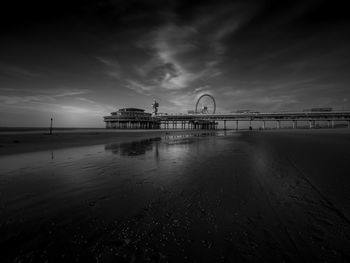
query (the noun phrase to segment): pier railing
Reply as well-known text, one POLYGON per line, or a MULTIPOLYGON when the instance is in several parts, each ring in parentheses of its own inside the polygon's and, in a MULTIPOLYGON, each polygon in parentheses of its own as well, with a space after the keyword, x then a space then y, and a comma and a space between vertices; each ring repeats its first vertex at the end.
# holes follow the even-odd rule
POLYGON ((241 121, 249 121, 251 127, 251 122, 258 121, 262 122, 262 128, 265 129, 267 121, 276 121, 276 128, 281 128, 281 121, 288 121, 292 122, 292 127, 297 128, 299 121, 309 122, 309 127, 312 128, 316 127, 316 121, 326 121, 329 128, 334 127, 336 122, 342 121, 343 122, 347 122, 347 125, 350 129, 350 111, 330 111, 326 112, 304 111, 302 112, 255 112, 233 113, 205 114, 169 114, 159 115, 155 117, 161 122, 162 126, 160 126, 165 128, 172 127, 190 128, 197 127, 201 128, 203 126, 195 124, 205 120, 209 123, 214 122, 215 125, 205 125, 211 129, 217 129, 217 122, 223 122, 223 128, 226 129, 226 122, 235 121, 236 123, 236 129, 238 129, 239 123, 241 121))

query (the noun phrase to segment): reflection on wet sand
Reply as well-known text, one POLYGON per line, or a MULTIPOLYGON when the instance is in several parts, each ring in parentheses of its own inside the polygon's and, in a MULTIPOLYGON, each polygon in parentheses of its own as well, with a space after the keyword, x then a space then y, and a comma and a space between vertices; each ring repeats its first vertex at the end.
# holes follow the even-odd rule
POLYGON ((155 138, 154 138, 138 141, 136 141, 128 143, 123 143, 111 144, 105 145, 105 149, 106 151, 110 151, 114 154, 118 154, 122 156, 133 156, 145 154, 148 151, 152 151, 153 148, 156 142, 158 142, 162 139, 159 137, 155 138))
MULTIPOLYGON (((205 132, 201 133, 172 135, 166 135, 162 137, 157 137, 143 140, 124 143, 114 143, 105 145, 105 150, 114 154, 122 156, 135 156, 147 154, 145 153, 155 151, 156 157, 159 157, 159 152, 158 148, 160 143, 161 142, 166 145, 190 144, 196 142, 196 138, 212 136, 226 135, 226 132, 205 132)), ((176 151, 176 147, 171 150, 176 151)))

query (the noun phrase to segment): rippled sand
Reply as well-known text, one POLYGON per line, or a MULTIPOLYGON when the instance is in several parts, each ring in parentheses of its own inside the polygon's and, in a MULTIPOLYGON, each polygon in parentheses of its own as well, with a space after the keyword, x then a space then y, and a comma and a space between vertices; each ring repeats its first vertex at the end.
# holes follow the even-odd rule
POLYGON ((117 141, 98 145, 5 156, 0 156, 0 252, 5 261, 59 262, 66 261, 97 262, 135 262, 144 261, 177 262, 185 260, 199 262, 228 261, 282 261, 289 262, 312 261, 349 261, 350 233, 350 181, 347 170, 350 153, 350 133, 343 131, 306 131, 284 132, 255 132, 151 136, 130 142, 117 141))

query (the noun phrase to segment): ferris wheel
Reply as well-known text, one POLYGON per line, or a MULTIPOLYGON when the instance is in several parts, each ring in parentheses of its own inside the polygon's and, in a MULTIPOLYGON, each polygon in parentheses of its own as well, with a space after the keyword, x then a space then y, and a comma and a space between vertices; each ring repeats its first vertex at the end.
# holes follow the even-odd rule
POLYGON ((202 94, 198 99, 196 103, 195 112, 195 113, 200 114, 214 114, 216 110, 216 104, 215 100, 213 96, 209 94, 202 94))

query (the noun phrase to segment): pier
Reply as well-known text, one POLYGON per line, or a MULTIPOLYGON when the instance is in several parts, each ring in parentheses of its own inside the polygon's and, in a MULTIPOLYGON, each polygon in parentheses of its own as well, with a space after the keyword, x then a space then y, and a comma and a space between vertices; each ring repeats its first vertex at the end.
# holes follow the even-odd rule
POLYGON ((266 124, 268 122, 272 122, 276 125, 269 128, 282 128, 284 123, 288 123, 292 125, 292 128, 296 129, 301 122, 307 123, 308 128, 316 128, 318 123, 325 123, 327 128, 333 128, 340 123, 346 123, 347 127, 350 128, 350 111, 329 111, 325 112, 319 111, 303 111, 301 112, 255 112, 239 113, 191 114, 156 115, 156 117, 160 122, 160 127, 164 129, 175 129, 179 128, 184 129, 217 129, 219 122, 222 122, 223 129, 227 129, 228 123, 234 123, 235 129, 239 129, 241 122, 249 122, 251 127, 253 122, 259 122, 262 130, 268 128, 266 124))
POLYGON ((144 112, 146 110, 134 108, 124 108, 110 114, 110 116, 105 116, 104 120, 106 124, 106 128, 119 129, 177 129, 206 130, 215 130, 219 128, 226 130, 229 125, 233 123, 234 129, 239 130, 242 122, 249 123, 249 129, 252 129, 252 124, 259 123, 259 129, 280 129, 284 127, 288 124, 288 127, 295 129, 303 127, 312 128, 322 127, 333 128, 340 124, 345 125, 350 129, 350 111, 335 111, 331 108, 314 108, 307 110, 300 111, 266 112, 259 112, 246 110, 229 113, 216 113, 216 103, 214 97, 209 94, 204 94, 200 96, 195 105, 195 109, 186 114, 176 114, 158 113, 159 103, 156 101, 152 104, 153 114, 144 112))

